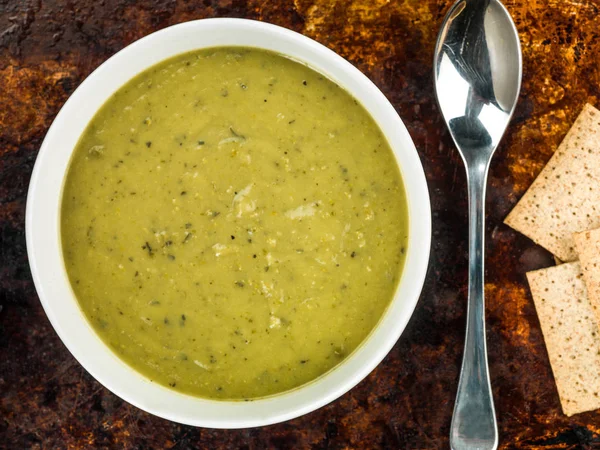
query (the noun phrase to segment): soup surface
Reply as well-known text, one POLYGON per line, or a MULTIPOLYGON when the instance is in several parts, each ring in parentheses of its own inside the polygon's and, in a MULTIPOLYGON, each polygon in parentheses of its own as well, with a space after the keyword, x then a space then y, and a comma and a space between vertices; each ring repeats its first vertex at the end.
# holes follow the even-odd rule
POLYGON ((364 108, 336 84, 302 64, 266 51, 234 47, 209 49, 181 55, 146 70, 118 90, 95 115, 75 148, 63 192, 61 228, 64 259, 69 278, 84 314, 99 336, 127 363, 153 381, 192 395, 221 399, 251 399, 282 392, 311 381, 343 361, 371 332, 393 297, 403 265, 408 226, 406 199, 398 167, 384 136, 364 108))

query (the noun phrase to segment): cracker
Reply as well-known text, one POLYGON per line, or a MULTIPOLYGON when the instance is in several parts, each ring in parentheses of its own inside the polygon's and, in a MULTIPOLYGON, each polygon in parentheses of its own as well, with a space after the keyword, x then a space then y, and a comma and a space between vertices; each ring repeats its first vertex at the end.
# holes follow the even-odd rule
POLYGON ((593 230, 575 234, 574 237, 575 244, 583 272, 583 277, 585 282, 589 300, 594 311, 597 322, 600 327, 600 229, 593 230))
POLYGON ((528 237, 551 252, 563 261, 573 261, 577 259, 573 238, 573 233, 600 227, 600 111, 587 103, 572 127, 550 160, 522 198, 507 217, 505 223, 528 237))
POLYGON ((529 283, 542 330, 559 395, 563 411, 567 416, 600 408, 600 333, 581 273, 580 262, 574 262, 526 273, 529 283))

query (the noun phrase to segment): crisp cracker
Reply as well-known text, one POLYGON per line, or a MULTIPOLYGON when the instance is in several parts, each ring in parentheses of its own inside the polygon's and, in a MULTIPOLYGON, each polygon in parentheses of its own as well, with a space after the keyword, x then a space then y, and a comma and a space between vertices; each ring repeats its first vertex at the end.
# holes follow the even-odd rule
POLYGON ((583 277, 585 282, 589 300, 594 311, 597 322, 600 327, 600 229, 593 230, 575 234, 574 237, 575 244, 583 272, 583 277))
POLYGON ((579 262, 574 262, 526 273, 529 283, 542 330, 559 395, 563 411, 567 416, 600 408, 600 331, 595 319, 594 313, 588 297, 579 262))
POLYGON ((562 261, 573 261, 577 259, 573 238, 573 233, 579 232, 600 227, 600 111, 587 103, 572 127, 546 166, 505 220, 506 224, 525 235, 554 254, 562 261))

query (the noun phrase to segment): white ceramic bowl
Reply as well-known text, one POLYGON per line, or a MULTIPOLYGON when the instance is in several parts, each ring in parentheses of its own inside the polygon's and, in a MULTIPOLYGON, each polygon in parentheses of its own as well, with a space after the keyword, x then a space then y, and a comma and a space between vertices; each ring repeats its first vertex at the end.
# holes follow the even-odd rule
POLYGON ((26 231, 28 255, 35 285, 45 311, 60 338, 83 367, 112 392, 141 409, 167 419, 190 425, 218 428, 241 428, 271 424, 294 418, 314 410, 336 399, 354 386, 373 370, 394 345, 404 329, 418 300, 427 269, 431 235, 431 218, 429 198, 424 172, 414 145, 403 123, 390 103, 372 82, 346 60, 311 39, 281 27, 249 20, 233 19, 208 19, 179 24, 152 34, 130 45, 107 60, 82 83, 65 104, 48 131, 37 158, 28 193, 26 217, 26 231), (410 229, 405 267, 394 299, 381 321, 363 344, 340 365, 319 379, 297 389, 268 398, 249 402, 215 401, 202 399, 178 393, 151 382, 121 361, 100 339, 87 322, 70 287, 63 262, 60 238, 60 208, 63 183, 71 155, 85 127, 108 97, 135 75, 163 60, 183 52, 214 46, 249 46, 275 51, 307 64, 343 87, 362 103, 379 125, 391 145, 402 173, 408 199, 410 229))

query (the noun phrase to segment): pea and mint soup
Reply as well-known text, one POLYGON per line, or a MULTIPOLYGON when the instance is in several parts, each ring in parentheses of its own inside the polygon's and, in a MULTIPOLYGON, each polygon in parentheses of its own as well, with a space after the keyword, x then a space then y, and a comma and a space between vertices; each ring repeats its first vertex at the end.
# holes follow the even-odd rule
POLYGON ((372 332, 394 295, 404 262, 408 228, 407 207, 402 180, 395 160, 383 134, 363 107, 339 86, 304 65, 267 51, 233 47, 209 49, 181 55, 148 69, 119 89, 96 114, 79 140, 67 173, 62 202, 61 228, 64 259, 70 282, 86 318, 103 341, 125 362, 151 380, 181 392, 213 399, 252 399, 282 392, 310 382, 342 362, 372 332))

